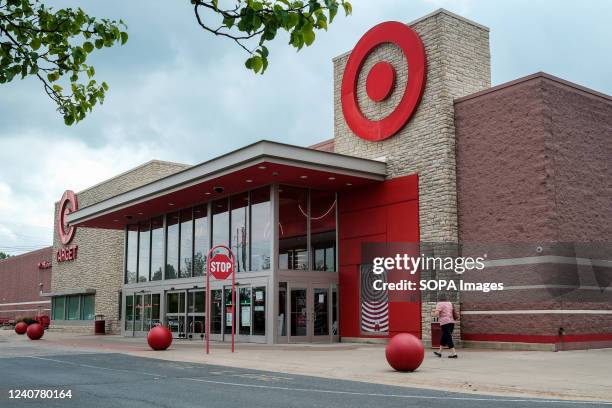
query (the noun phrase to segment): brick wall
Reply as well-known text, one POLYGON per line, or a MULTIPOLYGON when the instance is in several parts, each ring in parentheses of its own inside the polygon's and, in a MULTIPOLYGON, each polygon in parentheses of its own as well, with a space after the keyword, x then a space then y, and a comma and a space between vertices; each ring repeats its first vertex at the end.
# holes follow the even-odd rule
MULTIPOLYGON (((345 122, 340 101, 342 76, 349 54, 344 54, 334 59, 334 151, 339 153, 374 159, 386 158, 389 177, 396 177, 415 173, 419 173, 419 204, 420 238, 423 242, 457 242, 457 219, 454 108, 452 103, 455 99, 490 87, 490 68, 489 29, 444 10, 439 10, 409 24, 420 36, 424 44, 427 61, 427 81, 422 99, 410 122, 395 135, 381 142, 366 141, 353 134, 345 122)), ((406 62, 400 50, 392 44, 383 44, 375 49, 366 59, 358 79, 358 100, 360 108, 367 118, 379 119, 389 114, 397 105, 407 80, 406 62), (370 68, 381 59, 391 63, 397 72, 396 85, 390 97, 381 103, 374 103, 367 98, 365 91, 365 80, 370 68)), ((424 302, 422 306, 422 317, 423 337, 428 339, 432 303, 424 302)))
POLYGON ((0 319, 13 319, 18 316, 25 317, 33 317, 38 314, 39 310, 45 315, 49 315, 49 298, 41 297, 40 292, 49 292, 51 281, 51 268, 40 269, 38 265, 41 261, 51 262, 52 247, 42 249, 11 257, 0 261, 0 319))
POLYGON ((481 94, 457 100, 456 108, 458 179, 460 238, 462 242, 572 242, 609 242, 612 237, 612 175, 612 146, 608 137, 612 132, 612 99, 543 73, 539 73, 494 88, 481 94))
MULTIPOLYGON (((124 231, 87 228, 79 227, 70 245, 79 245, 77 260, 59 263, 53 258, 52 292, 57 292, 84 289, 92 289, 96 290, 95 301, 95 313, 105 315, 107 326, 107 332, 119 333, 118 317, 119 295, 123 282, 124 231)), ((185 169, 188 165, 153 160, 120 175, 77 193, 79 208, 83 208, 135 188, 185 169)), ((53 327, 72 331, 89 332, 93 330, 93 323, 54 321, 53 327)), ((53 249, 55 253, 62 245, 59 239, 56 222, 54 229, 53 249)), ((55 220, 57 219, 58 203, 55 203, 55 220)))
MULTIPOLYGON (((612 222, 612 151, 612 98, 543 73, 538 73, 456 101, 459 238, 464 243, 515 243, 505 247, 511 254, 502 254, 492 259, 519 258, 551 255, 611 260, 612 222)), ((493 335, 508 340, 525 338, 556 339, 561 329, 568 338, 587 335, 612 337, 612 319, 609 314, 596 314, 598 310, 612 309, 612 295, 608 289, 612 280, 612 267, 552 263, 488 267, 474 278, 479 281, 501 281, 513 289, 490 295, 462 294, 463 309, 480 312, 463 317, 464 333, 469 339, 485 339, 493 335), (570 310, 588 310, 590 313, 532 314, 523 311, 555 309, 570 310), (523 310, 520 314, 499 316, 481 312, 494 310, 523 310)))

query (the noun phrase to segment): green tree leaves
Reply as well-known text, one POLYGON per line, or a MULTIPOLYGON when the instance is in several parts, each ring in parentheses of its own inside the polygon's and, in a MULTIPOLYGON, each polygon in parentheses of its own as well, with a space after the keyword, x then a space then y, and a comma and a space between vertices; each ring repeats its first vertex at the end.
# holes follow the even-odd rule
POLYGON ((223 36, 231 39, 251 55, 245 62, 245 67, 256 73, 264 73, 268 65, 269 52, 264 43, 275 38, 279 30, 289 32, 289 44, 299 51, 305 46, 310 46, 315 42, 317 30, 327 30, 328 24, 332 23, 341 6, 348 17, 352 12, 352 5, 346 0, 314 0, 302 1, 280 0, 235 0, 235 6, 227 9, 220 9, 217 0, 191 0, 198 24, 205 30, 219 36, 223 36))
MULTIPOLYGON (((53 9, 44 5, 41 0, 0 0, 0 85, 17 79, 35 75, 41 82, 44 90, 55 103, 66 124, 71 125, 84 119, 97 103, 103 103, 108 86, 105 82, 99 83, 95 80, 95 69, 87 63, 87 58, 93 51, 119 44, 124 45, 128 40, 127 27, 123 22, 89 16, 80 8, 53 9)), ((341 6, 347 16, 352 13, 352 5, 345 0, 236 0, 223 2, 227 9, 219 8, 218 0, 191 0, 198 23, 202 28, 218 36, 230 38, 250 55, 244 65, 253 72, 263 74, 268 66, 269 51, 265 43, 274 40, 280 30, 289 33, 289 44, 298 50, 315 43, 317 30, 327 30, 341 6)))
POLYGON ((0 84, 11 82, 18 77, 35 76, 40 80, 47 95, 55 102, 67 125, 83 120, 96 104, 103 103, 108 86, 105 82, 98 84, 94 78, 95 72, 94 67, 87 64, 87 58, 94 50, 112 46, 118 43, 125 44, 128 38, 126 25, 121 21, 94 18, 88 15, 80 8, 74 9, 70 8, 55 10, 46 6, 39 0, 0 0, 0 84))

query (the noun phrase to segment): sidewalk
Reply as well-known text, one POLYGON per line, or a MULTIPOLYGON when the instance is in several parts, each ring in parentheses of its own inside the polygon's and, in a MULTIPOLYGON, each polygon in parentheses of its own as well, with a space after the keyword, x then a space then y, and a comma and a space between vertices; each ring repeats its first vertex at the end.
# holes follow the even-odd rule
MULTIPOLYGON (((238 343, 234 355, 228 344, 211 343, 211 354, 206 355, 202 341, 175 340, 169 350, 156 352, 149 349, 144 338, 126 338, 118 336, 89 336, 50 332, 46 332, 43 340, 36 342, 41 354, 68 352, 112 352, 175 361, 216 364, 231 367, 247 368, 279 372, 395 385, 484 394, 530 397, 584 399, 612 401, 612 377, 609 372, 612 359, 612 349, 588 350, 559 352, 478 350, 474 349, 459 350, 460 358, 455 360, 434 357, 428 349, 422 366, 415 373, 397 373, 386 364, 383 345, 349 344, 345 343, 318 345, 263 345, 238 343)), ((0 330, 0 358, 4 348, 17 354, 21 348, 31 350, 32 342, 23 336, 17 336, 8 331, 0 330)))

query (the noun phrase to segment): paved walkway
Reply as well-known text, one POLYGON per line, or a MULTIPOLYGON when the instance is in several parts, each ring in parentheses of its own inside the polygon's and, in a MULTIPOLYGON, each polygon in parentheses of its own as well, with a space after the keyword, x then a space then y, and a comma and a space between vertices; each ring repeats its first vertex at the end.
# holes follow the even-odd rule
MULTIPOLYGON (((399 373, 392 370, 385 361, 384 346, 355 344, 311 345, 275 345, 237 344, 236 353, 232 354, 228 344, 212 344, 210 356, 205 354, 202 341, 176 340, 168 351, 156 352, 149 349, 144 338, 126 338, 118 336, 89 336, 48 332, 40 342, 40 355, 61 351, 74 352, 111 352, 172 361, 206 363, 241 368, 247 368, 294 374, 302 374, 337 379, 355 380, 381 384, 422 387, 432 389, 496 395, 569 399, 586 399, 612 402, 612 379, 610 365, 612 361, 612 349, 554 352, 525 351, 459 350, 461 356, 456 360, 434 357, 429 351, 421 367, 415 373, 399 373)), ((19 355, 21 349, 31 346, 31 342, 24 336, 16 336, 11 331, 0 330, 0 356, 19 355)))

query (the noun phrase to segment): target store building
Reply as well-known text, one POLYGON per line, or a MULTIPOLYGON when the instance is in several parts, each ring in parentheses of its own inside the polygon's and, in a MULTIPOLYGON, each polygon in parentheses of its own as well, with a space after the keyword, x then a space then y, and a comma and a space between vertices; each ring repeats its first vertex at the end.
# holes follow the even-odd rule
MULTIPOLYGON (((611 148, 612 98, 541 72, 491 88, 489 29, 443 9, 409 23, 387 22, 375 26, 358 40, 353 50, 334 58, 334 138, 306 148, 263 140, 196 165, 152 161, 76 194, 69 192, 57 203, 52 285, 54 327, 92 329, 80 312, 88 301, 105 320, 107 331, 132 336, 143 335, 157 322, 168 326, 177 338, 201 339, 209 317, 212 340, 227 341, 234 325, 238 341, 274 343, 355 341, 386 338, 400 332, 412 333, 426 340, 431 339, 431 300, 368 302, 363 299, 366 278, 360 269, 362 244, 370 242, 499 242, 610 241, 612 237, 611 148), (230 247, 236 256, 236 299, 232 315, 231 281, 210 280, 211 311, 205 311, 205 267, 208 250, 219 243, 230 247)), ((559 310, 557 306, 504 307, 500 310, 464 308, 459 293, 455 300, 463 315, 457 334, 466 342, 555 345, 562 323, 566 342, 588 345, 612 342, 612 306, 609 300, 559 310)), ((497 264, 501 274, 511 273, 513 263, 497 264)), ((547 283, 534 278, 534 290, 547 283)), ((612 270, 602 259, 604 275, 612 270)))

